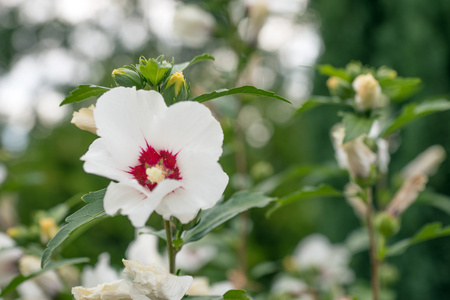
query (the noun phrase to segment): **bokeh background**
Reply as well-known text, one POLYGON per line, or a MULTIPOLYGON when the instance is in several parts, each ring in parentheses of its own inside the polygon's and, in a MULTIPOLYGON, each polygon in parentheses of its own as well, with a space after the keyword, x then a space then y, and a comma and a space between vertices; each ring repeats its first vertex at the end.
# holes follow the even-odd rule
MULTIPOLYGON (((448 98, 450 78, 450 2, 445 0, 354 1, 348 0, 233 0, 199 1, 115 0, 0 0, 0 183, 1 231, 19 223, 30 224, 36 211, 45 210, 70 199, 73 211, 83 205, 78 199, 81 194, 106 187, 108 180, 84 173, 80 159, 96 136, 70 125, 71 113, 82 105, 58 107, 64 97, 79 84, 115 85, 110 75, 114 68, 138 62, 139 56, 156 57, 162 54, 170 61, 182 62, 202 53, 211 53, 217 61, 199 63, 186 72, 192 95, 247 84, 274 91, 292 101, 292 106, 270 99, 227 97, 208 103, 222 124, 225 132, 224 156, 220 161, 231 179, 226 196, 241 188, 253 188, 271 176, 298 166, 304 166, 310 171, 270 191, 273 196, 284 195, 309 184, 328 183, 340 190, 347 181, 346 174, 337 169, 328 131, 338 120, 336 107, 324 107, 296 116, 295 111, 310 95, 328 95, 324 77, 315 71, 315 64, 331 64, 339 68, 354 60, 377 67, 386 65, 396 70, 400 76, 420 77, 423 82, 421 90, 411 101, 443 96, 448 98)), ((314 232, 325 234, 333 243, 343 243, 351 232, 361 224, 342 198, 314 198, 282 208, 266 219, 264 208, 250 211, 251 228, 246 258, 249 269, 267 261, 279 262, 292 251, 302 238, 314 232)), ((450 292, 450 238, 441 238, 410 248, 405 254, 389 261, 399 269, 399 279, 393 286, 398 299, 444 299, 450 292)), ((134 236, 134 231, 126 218, 118 217, 103 220, 85 229, 62 252, 64 257, 89 256, 94 263, 100 253, 109 250, 113 264, 120 265, 125 249, 134 236)), ((393 154, 390 166, 391 174, 397 172, 419 153, 435 143, 450 151, 450 112, 444 112, 415 122, 402 131, 397 151, 393 154)), ((450 216, 439 210, 421 204, 409 208, 403 219, 399 239, 411 236, 425 223, 435 221, 448 225, 450 216)), ((449 195, 450 163, 447 159, 427 185, 435 191, 449 195)), ((368 254, 362 251, 352 258, 351 265, 358 279, 366 282, 369 277, 368 254)), ((219 264, 212 264, 208 275, 219 280, 226 276, 213 268, 240 263, 230 254, 219 264)), ((237 248, 235 242, 240 220, 221 228, 223 234, 230 235, 230 249, 237 248)), ((270 275, 258 277, 260 284, 270 283, 270 275)), ((161 226, 155 218, 149 222, 156 228, 161 226)))

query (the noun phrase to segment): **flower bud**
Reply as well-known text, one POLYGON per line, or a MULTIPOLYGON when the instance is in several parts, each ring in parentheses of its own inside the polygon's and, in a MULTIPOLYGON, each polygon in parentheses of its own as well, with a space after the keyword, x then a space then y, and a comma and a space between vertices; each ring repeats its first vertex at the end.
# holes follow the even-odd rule
POLYGON ((146 81, 153 87, 157 86, 166 79, 172 69, 172 64, 164 60, 162 55, 156 59, 147 60, 143 57, 140 58, 140 61, 138 66, 141 73, 146 81))
POLYGON ((188 89, 187 84, 182 72, 175 72, 169 79, 166 84, 165 88, 163 92, 163 96, 168 106, 174 103, 187 100, 188 96, 188 89))
POLYGON ((347 98, 352 91, 349 82, 340 78, 335 76, 330 76, 326 82, 327 88, 328 86, 329 91, 332 96, 338 96, 342 98, 347 98))
POLYGON ((400 223, 399 219, 394 217, 388 213, 384 212, 381 212, 375 216, 374 221, 375 228, 386 238, 390 237, 394 235, 399 231, 400 227, 400 223))
POLYGON ((89 106, 91 107, 85 108, 81 108, 78 112, 74 112, 73 115, 73 119, 72 117, 71 123, 77 126, 78 128, 97 134, 97 130, 94 117, 93 112, 95 108, 94 105, 89 106))
POLYGON ((144 87, 143 82, 141 76, 136 71, 126 67, 122 67, 124 68, 113 69, 112 76, 114 80, 118 86, 129 87, 134 87, 134 86, 138 89, 140 89, 144 87))
MULTIPOLYGON (((53 296, 59 291, 63 289, 63 286, 61 281, 57 274, 54 270, 49 270, 33 278, 32 281, 36 283, 47 295, 53 296)), ((41 261, 38 257, 30 255, 24 255, 19 261, 19 270, 23 276, 28 276, 36 272, 41 271, 41 261)))
POLYGON ((58 226, 53 218, 48 217, 46 218, 41 218, 39 221, 40 234, 40 238, 42 243, 45 244, 55 236, 59 230, 58 226))
POLYGON ((373 76, 372 74, 364 74, 356 77, 352 84, 353 88, 356 93, 355 99, 356 109, 361 112, 367 111, 367 110, 379 108, 383 105, 383 98, 381 92, 381 88, 377 80, 373 76))
POLYGON ((394 217, 397 217, 403 213, 416 199, 419 193, 423 190, 428 179, 427 175, 421 174, 416 174, 406 179, 402 186, 397 192, 392 200, 386 209, 386 213, 387 213, 394 217))

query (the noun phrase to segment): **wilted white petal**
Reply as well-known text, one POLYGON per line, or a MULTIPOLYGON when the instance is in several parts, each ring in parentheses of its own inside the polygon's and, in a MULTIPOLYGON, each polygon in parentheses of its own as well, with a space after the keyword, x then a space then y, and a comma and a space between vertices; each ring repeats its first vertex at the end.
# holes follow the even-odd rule
POLYGON ((417 174, 423 174, 429 176, 433 175, 441 163, 445 160, 446 154, 445 149, 440 145, 433 145, 420 154, 412 161, 402 170, 402 174, 404 178, 408 178, 417 174))
POLYGON ((176 276, 169 273, 160 267, 155 265, 151 266, 146 266, 135 260, 123 260, 125 267, 124 272, 133 278, 133 284, 131 293, 134 295, 144 295, 150 299, 155 300, 179 300, 185 295, 192 283, 193 279, 191 276, 176 276))
POLYGON ((407 178, 401 187, 397 192, 392 200, 386 209, 387 213, 395 217, 399 216, 402 212, 408 208, 417 198, 418 194, 424 189, 428 179, 426 175, 419 173, 407 178))
POLYGON ((130 283, 123 279, 112 282, 103 283, 91 288, 86 288, 81 286, 73 287, 72 289, 72 293, 75 299, 76 300, 131 300, 130 291, 131 287, 130 283))
POLYGON ((377 157, 372 151, 363 141, 363 136, 360 137, 346 143, 342 146, 347 156, 348 169, 353 178, 357 178, 359 177, 364 178, 368 178, 370 174, 371 168, 376 161, 377 157))
POLYGON ((110 262, 110 254, 105 252, 101 254, 100 253, 98 261, 94 269, 90 266, 84 267, 82 272, 81 279, 82 286, 88 288, 93 287, 105 282, 110 282, 114 281, 119 280, 119 274, 115 269, 111 267, 110 262))

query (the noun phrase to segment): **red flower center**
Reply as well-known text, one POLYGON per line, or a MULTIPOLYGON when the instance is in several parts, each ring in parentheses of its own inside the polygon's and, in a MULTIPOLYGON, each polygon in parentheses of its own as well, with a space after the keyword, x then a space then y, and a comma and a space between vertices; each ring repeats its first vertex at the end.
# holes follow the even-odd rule
POLYGON ((175 155, 168 151, 164 150, 157 152, 154 148, 147 144, 147 148, 142 150, 139 159, 139 164, 134 167, 130 167, 130 172, 139 183, 141 185, 148 188, 152 191, 157 185, 161 181, 167 178, 178 180, 182 179, 180 172, 176 164, 176 153, 175 155))

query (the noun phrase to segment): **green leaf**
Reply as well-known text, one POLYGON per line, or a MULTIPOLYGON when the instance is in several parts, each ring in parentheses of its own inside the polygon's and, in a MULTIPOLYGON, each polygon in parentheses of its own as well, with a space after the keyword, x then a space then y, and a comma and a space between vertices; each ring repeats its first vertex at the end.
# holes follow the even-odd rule
POLYGON ((410 246, 429 240, 434 239, 439 237, 450 236, 450 226, 442 227, 442 223, 436 222, 434 223, 428 224, 421 228, 419 232, 411 238, 408 238, 400 241, 391 246, 388 247, 386 254, 386 256, 394 256, 399 255, 405 252, 410 246))
POLYGON ((345 80, 349 82, 353 81, 351 76, 347 74, 346 70, 341 68, 336 68, 331 65, 327 64, 328 65, 318 65, 317 68, 320 73, 324 75, 330 76, 334 76, 345 80))
POLYGON ((380 80, 380 85, 384 94, 388 96, 392 101, 400 101, 407 98, 416 92, 421 88, 421 82, 420 78, 408 78, 397 77, 393 78, 388 78, 380 80))
POLYGON ((213 60, 214 62, 215 58, 214 57, 208 54, 203 54, 193 58, 191 61, 182 63, 180 64, 175 64, 173 67, 171 74, 175 73, 176 72, 181 72, 185 69, 198 62, 204 61, 207 60, 213 60))
POLYGON ((302 113, 313 108, 324 105, 334 105, 347 106, 351 107, 351 105, 349 102, 341 100, 339 97, 334 97, 316 96, 312 96, 302 104, 302 106, 295 112, 298 114, 302 113))
POLYGON ((52 254, 57 247, 72 234, 75 230, 84 225, 94 220, 107 216, 104 211, 103 204, 103 200, 106 190, 107 189, 103 189, 98 191, 87 194, 82 197, 83 200, 88 203, 88 204, 65 219, 65 221, 68 223, 62 227, 59 231, 49 242, 42 256, 41 265, 43 268, 47 264, 52 254))
POLYGON ((229 290, 223 295, 223 299, 226 300, 251 300, 251 298, 247 296, 246 292, 243 290, 229 290))
POLYGON ((272 207, 267 213, 266 216, 268 217, 281 207, 295 202, 309 198, 324 197, 342 197, 342 192, 339 191, 328 185, 320 185, 316 187, 304 187, 300 190, 290 194, 277 200, 277 204, 272 207))
POLYGON ((93 85, 79 85, 78 88, 70 92, 70 95, 64 99, 60 105, 60 106, 71 103, 80 102, 88 99, 92 97, 96 97, 97 98, 99 97, 110 89, 109 88, 93 85))
POLYGON ((443 99, 439 99, 435 100, 425 101, 418 104, 414 103, 408 105, 404 108, 402 112, 390 125, 386 127, 380 135, 381 136, 385 137, 394 132, 400 129, 408 124, 413 121, 421 117, 434 113, 449 110, 450 108, 450 101, 443 99))
POLYGON ((375 119, 373 118, 362 117, 351 113, 345 113, 343 117, 343 124, 345 128, 345 137, 343 143, 348 142, 357 138, 363 134, 368 134, 370 130, 375 119))
POLYGON ((446 196, 446 195, 430 192, 422 192, 418 197, 416 201, 416 203, 428 205, 437 208, 446 213, 450 216, 450 197, 446 196))
POLYGON ((70 258, 72 259, 67 259, 48 263, 44 268, 27 276, 19 275, 12 279, 12 281, 3 289, 1 291, 0 298, 11 292, 15 290, 19 285, 25 281, 37 276, 47 271, 53 270, 66 265, 70 265, 89 262, 89 258, 70 258))
POLYGON ((253 86, 243 86, 235 88, 218 90, 207 94, 203 94, 188 100, 192 101, 203 102, 217 98, 229 95, 240 94, 245 94, 261 96, 268 97, 280 100, 291 104, 291 102, 284 98, 278 95, 273 92, 260 89, 253 86))
POLYGON ((184 244, 196 241, 200 239, 211 231, 238 214, 254 207, 264 207, 275 199, 259 193, 250 193, 246 191, 242 191, 234 194, 231 198, 226 201, 219 203, 212 208, 201 212, 199 216, 199 224, 186 232, 184 239, 184 244))

